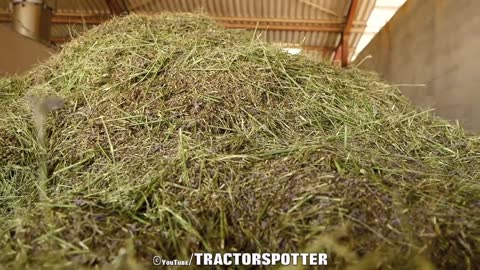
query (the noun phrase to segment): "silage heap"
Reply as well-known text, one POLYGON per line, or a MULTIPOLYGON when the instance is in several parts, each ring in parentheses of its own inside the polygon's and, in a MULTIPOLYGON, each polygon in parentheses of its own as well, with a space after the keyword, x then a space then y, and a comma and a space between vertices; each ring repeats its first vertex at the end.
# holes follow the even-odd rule
POLYGON ((223 29, 202 16, 166 14, 159 17, 130 16, 113 20, 89 31, 65 46, 61 53, 26 76, 1 80, 0 171, 0 262, 5 267, 65 267, 106 265, 148 266, 153 255, 174 259, 190 258, 190 252, 301 252, 329 252, 329 265, 366 269, 375 264, 396 269, 427 269, 431 262, 441 269, 456 267, 463 269, 480 265, 480 188, 480 138, 468 136, 459 128, 415 108, 394 88, 356 69, 341 69, 293 56, 261 43, 250 33, 223 29), (53 94, 65 100, 62 108, 45 114, 45 123, 40 127, 37 105, 53 94), (43 147, 38 138, 39 128, 44 129, 46 140, 43 147))

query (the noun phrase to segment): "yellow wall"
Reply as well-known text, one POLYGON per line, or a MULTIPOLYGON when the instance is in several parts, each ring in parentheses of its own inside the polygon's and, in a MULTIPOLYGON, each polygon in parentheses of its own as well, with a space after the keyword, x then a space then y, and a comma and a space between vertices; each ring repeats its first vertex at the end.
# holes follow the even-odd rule
POLYGON ((370 54, 373 59, 366 59, 359 68, 376 71, 391 84, 425 84, 425 87, 417 86, 400 86, 401 91, 416 104, 424 108, 434 108, 437 115, 452 120, 459 120, 465 128, 480 133, 480 1, 464 0, 408 0, 385 26, 372 40, 356 59, 357 63, 370 54))
POLYGON ((53 51, 52 49, 36 41, 23 36, 22 36, 9 27, 3 26, 0 25, 0 76, 2 75, 20 73, 26 71, 36 64, 49 58, 53 51))

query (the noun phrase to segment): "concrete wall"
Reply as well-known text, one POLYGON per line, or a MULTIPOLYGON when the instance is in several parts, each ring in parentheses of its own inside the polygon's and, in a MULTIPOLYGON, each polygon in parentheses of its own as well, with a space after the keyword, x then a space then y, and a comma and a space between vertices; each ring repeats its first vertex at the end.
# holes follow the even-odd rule
POLYGON ((400 86, 400 90, 416 104, 425 108, 435 108, 436 114, 449 120, 459 120, 465 128, 480 133, 480 0, 408 0, 362 52, 354 62, 358 63, 368 55, 374 57, 361 64, 359 68, 376 71, 392 84, 426 84, 426 87, 410 86, 400 86))
POLYGON ((48 47, 38 42, 23 36, 17 33, 9 27, 0 25, 0 76, 7 74, 21 73, 29 69, 34 65, 49 58, 53 51, 48 47))

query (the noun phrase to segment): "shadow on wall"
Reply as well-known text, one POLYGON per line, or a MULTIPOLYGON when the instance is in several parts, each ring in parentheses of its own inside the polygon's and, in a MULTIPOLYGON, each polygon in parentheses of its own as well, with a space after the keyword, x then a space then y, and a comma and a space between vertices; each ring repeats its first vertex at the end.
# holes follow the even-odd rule
POLYGON ((0 35, 1 39, 0 46, 0 76, 23 73, 33 67, 34 65, 46 60, 54 53, 54 50, 41 43, 16 33, 12 28, 5 26, 0 26, 0 35))
POLYGON ((480 133, 480 64, 480 34, 478 30, 480 26, 480 1, 462 0, 457 1, 441 0, 408 0, 385 26, 372 40, 369 44, 358 56, 355 64, 359 63, 369 55, 373 57, 362 62, 359 68, 375 71, 391 84, 398 85, 402 92, 407 96, 417 105, 423 108, 431 108, 435 109, 436 114, 450 120, 459 120, 466 129, 475 132, 480 133))

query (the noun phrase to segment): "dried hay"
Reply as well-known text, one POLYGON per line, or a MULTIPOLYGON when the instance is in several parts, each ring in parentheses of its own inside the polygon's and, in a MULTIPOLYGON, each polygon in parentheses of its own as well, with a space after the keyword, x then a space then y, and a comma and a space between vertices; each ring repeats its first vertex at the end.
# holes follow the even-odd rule
POLYGON ((292 56, 260 42, 245 31, 225 30, 203 16, 166 14, 155 18, 135 15, 115 19, 91 30, 68 44, 51 61, 22 77, 1 79, 0 161, 0 268, 86 268, 103 266, 112 269, 149 268, 152 255, 175 259, 189 258, 191 252, 297 252, 301 251, 328 252, 330 267, 358 269, 431 269, 433 265, 441 269, 472 269, 480 264, 480 140, 429 113, 417 110, 394 88, 359 70, 334 68, 328 64, 311 62, 300 56, 292 56), (47 102, 53 96, 61 97, 64 105, 47 102))

